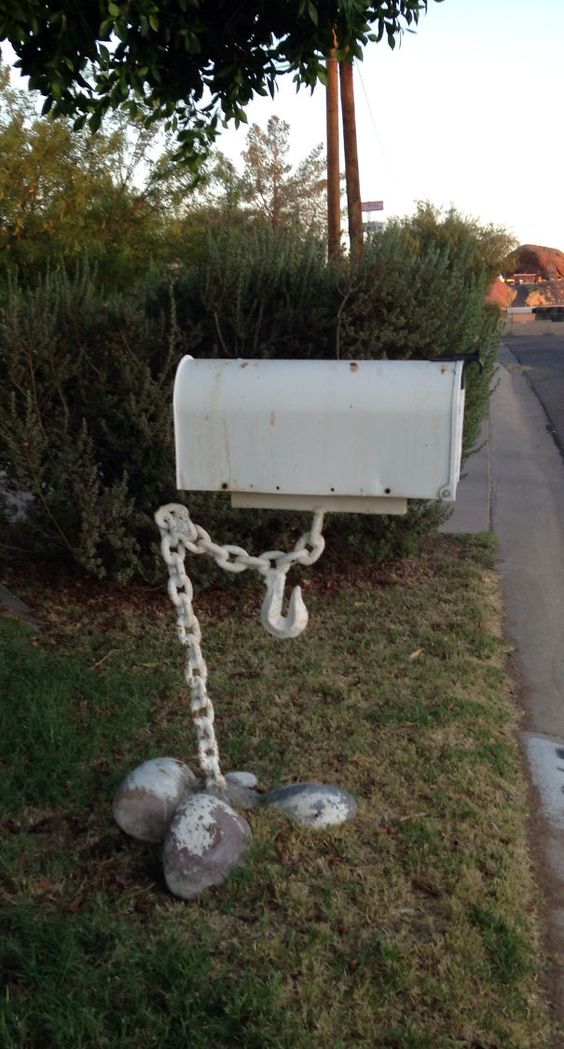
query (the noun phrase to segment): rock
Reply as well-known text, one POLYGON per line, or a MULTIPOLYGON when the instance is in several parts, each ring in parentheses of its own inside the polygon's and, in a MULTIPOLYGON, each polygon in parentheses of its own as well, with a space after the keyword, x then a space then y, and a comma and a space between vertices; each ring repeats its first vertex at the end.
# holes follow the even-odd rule
POLYGON ((257 778, 253 773, 246 771, 234 771, 226 773, 225 778, 228 783, 234 783, 247 788, 256 788, 258 784, 257 778))
POLYGON ((236 808, 241 808, 246 809, 255 807, 259 801, 259 796, 256 790, 258 784, 257 777, 252 773, 245 771, 235 771, 226 773, 225 778, 227 785, 227 801, 236 808))
POLYGON ((195 777, 188 767, 173 757, 160 757, 144 762, 128 774, 116 792, 113 802, 113 815, 117 823, 124 832, 139 840, 149 842, 159 842, 164 840, 172 817, 181 799, 197 782, 195 777))
POLYGON ((259 802, 259 796, 255 789, 235 782, 231 782, 226 778, 227 782, 226 799, 229 804, 236 808, 250 809, 256 807, 259 802))
POLYGON ((486 299, 487 302, 495 304, 504 309, 511 305, 517 296, 517 292, 513 286, 507 284, 502 280, 498 278, 490 287, 486 299))
POLYGON ((225 790, 212 786, 206 787, 205 782, 200 781, 195 789, 200 793, 206 792, 226 802, 236 808, 241 809, 248 809, 256 807, 259 802, 259 796, 254 788, 248 787, 234 780, 231 780, 229 774, 225 775, 226 785, 225 790))
POLYGON ((339 825, 355 816, 357 809, 356 801, 350 793, 338 787, 315 783, 296 783, 273 790, 261 797, 261 804, 280 810, 298 823, 317 828, 339 825))
POLYGON ((200 792, 206 791, 221 799, 236 808, 248 809, 256 807, 259 802, 259 796, 256 790, 258 780, 251 772, 236 771, 225 774, 226 790, 206 786, 204 781, 199 781, 196 790, 200 792))
POLYGON ((534 273, 546 280, 552 280, 564 277, 564 253, 558 249, 532 244, 520 245, 515 254, 514 272, 534 273))
POLYGON ((209 887, 222 884, 247 851, 251 838, 251 831, 248 823, 223 800, 210 793, 190 792, 180 803, 174 815, 163 848, 163 865, 166 884, 173 895, 186 900, 194 899, 209 887))

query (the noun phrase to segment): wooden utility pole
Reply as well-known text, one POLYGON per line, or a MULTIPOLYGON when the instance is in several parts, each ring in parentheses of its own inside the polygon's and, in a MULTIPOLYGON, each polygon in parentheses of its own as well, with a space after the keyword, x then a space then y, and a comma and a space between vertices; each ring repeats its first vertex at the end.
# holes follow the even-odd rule
POLYGON ((327 124, 327 182, 328 256, 330 260, 335 258, 339 255, 341 246, 340 239, 340 223, 341 217, 339 151, 339 108, 338 63, 333 50, 327 60, 326 116, 327 124))
POLYGON ((351 258, 354 263, 358 263, 362 257, 363 245, 363 232, 358 155, 357 146, 352 62, 342 61, 339 64, 345 164, 349 230, 351 258))

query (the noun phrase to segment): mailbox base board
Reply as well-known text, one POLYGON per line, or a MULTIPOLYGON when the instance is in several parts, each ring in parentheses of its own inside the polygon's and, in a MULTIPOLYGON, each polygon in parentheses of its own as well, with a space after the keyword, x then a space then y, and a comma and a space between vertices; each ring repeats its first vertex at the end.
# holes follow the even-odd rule
POLYGON ((265 509, 307 511, 313 512, 322 508, 328 512, 390 515, 404 515, 407 511, 407 499, 403 498, 369 496, 303 495, 295 494, 248 492, 231 492, 231 503, 234 508, 258 508, 265 509))

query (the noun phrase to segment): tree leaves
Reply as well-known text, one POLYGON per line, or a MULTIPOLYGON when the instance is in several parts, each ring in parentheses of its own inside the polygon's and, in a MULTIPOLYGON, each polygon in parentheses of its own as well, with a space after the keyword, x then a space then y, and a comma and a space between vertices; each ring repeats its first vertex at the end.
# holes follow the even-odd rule
POLYGON ((359 56, 369 39, 385 37, 392 48, 403 30, 416 25, 429 0, 287 0, 233 5, 217 0, 136 0, 76 5, 76 0, 17 1, 0 9, 0 39, 9 40, 18 56, 18 66, 53 103, 53 113, 71 115, 90 110, 89 126, 95 130, 108 106, 117 109, 139 94, 141 76, 144 94, 151 111, 146 121, 164 121, 176 113, 178 124, 178 158, 197 168, 218 127, 209 117, 220 110, 227 121, 245 122, 245 110, 254 93, 273 92, 276 75, 293 73, 297 86, 313 87, 323 74, 325 57, 333 47, 335 32, 341 55, 359 56), (103 46, 114 37, 118 46, 103 46), (205 135, 206 123, 213 134, 205 135), (211 100, 202 105, 204 94, 211 100))
POLYGON ((2 271, 18 267, 28 280, 49 265, 57 267, 64 263, 73 265, 85 255, 99 262, 104 279, 113 285, 130 284, 132 273, 141 271, 151 257, 160 256, 167 247, 164 205, 154 189, 152 172, 157 161, 153 151, 158 128, 149 129, 122 116, 108 116, 96 135, 76 134, 84 127, 96 130, 102 115, 100 109, 78 111, 73 121, 52 118, 53 100, 47 99, 42 110, 51 118, 38 117, 34 94, 11 86, 8 74, 0 67, 0 264, 2 271))
POLYGON ((240 195, 243 202, 251 212, 266 220, 275 228, 296 224, 303 230, 324 227, 326 210, 325 189, 325 162, 322 145, 316 146, 294 171, 288 161, 290 126, 275 115, 268 120, 266 131, 254 123, 248 132, 243 157, 245 166, 240 182, 240 195))

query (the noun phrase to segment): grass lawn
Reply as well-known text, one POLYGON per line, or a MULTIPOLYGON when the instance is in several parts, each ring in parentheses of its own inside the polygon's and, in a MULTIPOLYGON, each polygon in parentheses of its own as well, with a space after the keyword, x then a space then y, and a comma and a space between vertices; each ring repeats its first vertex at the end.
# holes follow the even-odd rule
POLYGON ((344 577, 327 556, 303 576, 311 623, 300 639, 279 643, 262 632, 258 620, 262 589, 245 578, 195 594, 224 769, 249 769, 267 789, 299 778, 333 782, 354 792, 359 802, 358 817, 343 827, 321 833, 298 827, 274 812, 251 812, 254 841, 246 862, 226 884, 188 905, 165 891, 157 848, 128 840, 111 821, 111 798, 122 777, 138 762, 164 753, 181 757, 194 769, 194 741, 182 675, 182 660, 163 578, 162 591, 60 583, 41 598, 20 579, 16 588, 47 626, 39 636, 15 619, 0 619, 0 773, 2 846, 0 859, 2 1000, 0 1030, 1 1049, 393 1049, 540 1049, 547 1044, 548 1016, 538 985, 542 966, 536 926, 537 894, 527 856, 525 793, 514 735, 516 716, 503 666, 499 600, 491 540, 441 536, 429 540, 420 556, 389 567, 357 566, 344 577))

